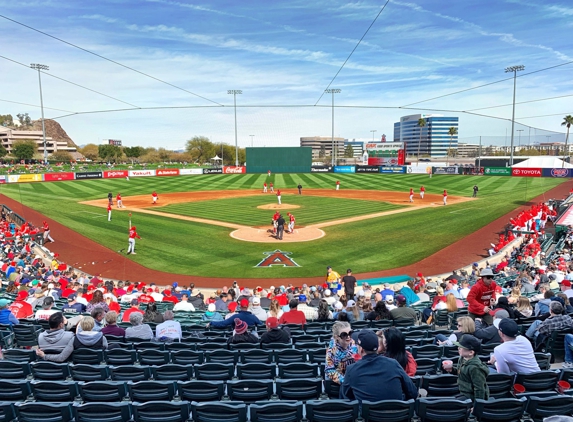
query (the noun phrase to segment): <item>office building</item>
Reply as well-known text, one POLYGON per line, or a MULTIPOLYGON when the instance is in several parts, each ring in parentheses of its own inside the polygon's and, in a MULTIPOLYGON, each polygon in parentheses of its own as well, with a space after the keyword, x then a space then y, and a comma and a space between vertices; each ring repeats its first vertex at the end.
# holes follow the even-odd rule
MULTIPOLYGON (((333 140, 331 136, 316 136, 312 137, 300 137, 300 147, 312 147, 312 158, 314 161, 321 160, 325 157, 332 157, 332 152, 333 140)), ((344 158, 345 138, 335 137, 334 140, 334 147, 336 151, 336 156, 339 158, 344 158)))
POLYGON ((419 151, 420 157, 445 157, 449 148, 456 149, 458 141, 458 134, 450 138, 449 129, 452 127, 458 128, 458 117, 448 117, 440 115, 424 114, 417 114, 401 117, 399 122, 394 123, 394 142, 405 142, 407 155, 412 156, 417 156, 419 151), (418 126, 419 119, 425 119, 426 125, 423 127, 418 126))

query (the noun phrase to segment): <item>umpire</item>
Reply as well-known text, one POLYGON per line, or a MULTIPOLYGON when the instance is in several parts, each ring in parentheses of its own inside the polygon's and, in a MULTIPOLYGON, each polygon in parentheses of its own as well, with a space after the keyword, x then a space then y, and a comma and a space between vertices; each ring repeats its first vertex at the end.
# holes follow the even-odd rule
POLYGON ((281 214, 278 219, 277 222, 277 238, 278 240, 282 240, 284 231, 285 220, 281 214))

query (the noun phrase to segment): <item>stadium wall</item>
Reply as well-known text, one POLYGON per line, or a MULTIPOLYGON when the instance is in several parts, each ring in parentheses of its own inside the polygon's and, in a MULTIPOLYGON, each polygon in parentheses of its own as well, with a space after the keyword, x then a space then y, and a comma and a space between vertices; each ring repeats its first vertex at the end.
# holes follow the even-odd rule
POLYGON ((247 174, 267 173, 269 170, 273 173, 310 173, 312 164, 312 147, 283 147, 261 148, 252 148, 246 147, 247 174))

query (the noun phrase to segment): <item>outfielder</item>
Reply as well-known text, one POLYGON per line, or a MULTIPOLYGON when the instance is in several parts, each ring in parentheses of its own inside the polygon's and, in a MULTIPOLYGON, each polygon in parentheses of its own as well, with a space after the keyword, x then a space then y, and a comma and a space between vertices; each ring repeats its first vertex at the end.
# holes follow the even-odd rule
POLYGON ((420 188, 420 196, 422 200, 424 197, 425 192, 425 188, 426 187, 422 186, 420 188))
POLYGON ((340 185, 340 181, 337 180, 336 183, 336 190, 339 190, 340 185))
POLYGON ((117 208, 121 208, 123 207, 122 198, 120 193, 119 191, 116 197, 117 208))
POLYGON ((447 205, 447 199, 448 193, 447 195, 447 190, 444 190, 443 193, 443 205, 447 205))
POLYGON ((127 252, 127 254, 136 254, 135 249, 135 238, 141 239, 141 237, 137 234, 136 230, 136 226, 132 226, 129 231, 129 241, 127 252))
POLYGON ((294 231, 295 222, 295 218, 294 215, 289 212, 287 212, 288 218, 289 216, 288 232, 292 234, 294 231))
POLYGON ((281 194, 280 189, 278 189, 276 194, 277 196, 278 204, 281 205, 281 194))
POLYGON ((111 220, 112 205, 108 204, 107 210, 108 216, 108 221, 112 221, 111 220))
POLYGON ((47 222, 45 221, 43 221, 43 231, 44 229, 43 236, 43 240, 45 244, 48 239, 49 241, 53 243, 55 242, 53 238, 50 235, 50 228, 47 222))
POLYGON ((152 204, 156 204, 158 199, 158 195, 155 190, 154 192, 153 190, 152 197, 152 204))
POLYGON ((414 202, 413 197, 414 199, 414 193, 413 188, 410 188, 409 197, 409 202, 412 203, 414 202))

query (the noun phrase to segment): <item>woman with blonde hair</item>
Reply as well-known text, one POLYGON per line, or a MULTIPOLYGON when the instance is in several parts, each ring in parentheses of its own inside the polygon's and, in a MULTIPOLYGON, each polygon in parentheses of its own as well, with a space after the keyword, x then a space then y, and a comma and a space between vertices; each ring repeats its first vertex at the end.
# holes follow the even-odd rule
POLYGON ((267 318, 274 317, 278 319, 282 316, 283 312, 283 311, 278 301, 279 300, 273 299, 270 304, 269 309, 267 313, 267 318))
POLYGON ((521 318, 521 317, 526 318, 531 317, 533 312, 533 310, 530 302, 528 298, 523 296, 520 296, 517 301, 516 312, 520 313, 519 314, 518 317, 521 318))
POLYGON ((471 334, 473 335, 476 329, 474 320, 468 316, 462 316, 457 319, 457 329, 448 337, 442 334, 437 334, 434 342, 439 345, 451 346, 454 342, 458 342, 464 334, 471 334))
POLYGON ((433 300, 432 309, 433 311, 446 309, 446 298, 444 295, 444 290, 441 286, 437 286, 436 289, 436 295, 435 295, 433 300))
POLYGON ((333 336, 328 345, 326 352, 326 357, 325 376, 334 382, 341 385, 343 383, 346 370, 348 366, 355 363, 355 356, 358 352, 358 349, 352 338, 352 332, 350 323, 343 321, 338 321, 333 324, 332 328, 333 336))
POLYGON ((448 312, 454 312, 458 311, 458 308, 457 301, 453 293, 449 293, 446 297, 446 308, 448 312))

